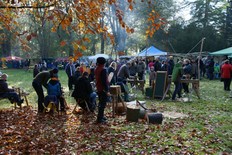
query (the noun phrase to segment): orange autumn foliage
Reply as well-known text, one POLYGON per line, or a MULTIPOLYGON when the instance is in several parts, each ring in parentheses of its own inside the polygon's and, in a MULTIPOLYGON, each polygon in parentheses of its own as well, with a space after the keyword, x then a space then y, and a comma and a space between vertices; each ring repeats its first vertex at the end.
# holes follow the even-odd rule
MULTIPOLYGON (((109 5, 116 5, 116 12, 115 14, 118 20, 121 27, 125 29, 127 33, 134 33, 134 28, 128 26, 124 20, 124 12, 117 7, 118 0, 73 0, 71 6, 69 3, 71 2, 56 0, 17 0, 9 0, 7 1, 0 1, 0 21, 3 25, 0 25, 0 29, 4 28, 12 32, 16 37, 22 35, 20 32, 14 32, 18 29, 16 28, 21 26, 17 19, 29 13, 32 17, 33 15, 42 28, 45 22, 52 22, 53 26, 51 29, 51 32, 57 32, 58 28, 60 27, 69 34, 69 28, 71 27, 73 31, 79 34, 98 34, 103 33, 104 39, 109 38, 114 45, 114 38, 111 31, 105 27, 103 28, 99 21, 107 10, 109 5), (38 14, 38 9, 43 9, 43 14, 38 14)), ((147 31, 147 35, 152 36, 161 26, 165 22, 156 22, 160 18, 158 13, 154 12, 149 15, 148 21, 151 22, 151 27, 149 27, 147 31)), ((25 40, 21 39, 23 45, 32 39, 37 37, 37 33, 28 31, 25 35, 25 40)), ((83 45, 85 41, 90 42, 89 38, 85 37, 85 38, 75 44, 74 45, 80 50, 84 50, 86 49, 83 45)), ((128 4, 128 9, 133 10, 135 2, 134 0, 127 0, 128 4)), ((65 46, 67 45, 65 41, 61 41, 59 46, 65 46)), ((150 0, 146 2, 151 4, 150 0)))

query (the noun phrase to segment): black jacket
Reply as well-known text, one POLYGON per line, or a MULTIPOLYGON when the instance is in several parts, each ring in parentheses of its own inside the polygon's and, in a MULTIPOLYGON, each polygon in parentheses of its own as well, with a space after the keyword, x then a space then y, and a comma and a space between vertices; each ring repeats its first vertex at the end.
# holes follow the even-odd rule
POLYGON ((88 78, 86 77, 80 77, 77 81, 77 83, 75 85, 74 92, 73 90, 72 97, 74 97, 76 99, 80 98, 81 99, 85 99, 87 102, 90 98, 90 94, 94 91, 92 91, 92 87, 88 78))
POLYGON ((6 81, 4 80, 0 80, 0 93, 12 92, 15 90, 8 88, 8 85, 6 81))

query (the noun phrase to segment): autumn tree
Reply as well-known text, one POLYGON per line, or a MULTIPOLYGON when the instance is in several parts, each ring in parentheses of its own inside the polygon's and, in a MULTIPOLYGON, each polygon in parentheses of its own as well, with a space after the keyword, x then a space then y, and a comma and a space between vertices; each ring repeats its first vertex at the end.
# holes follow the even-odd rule
POLYGON ((118 12, 116 13, 116 8, 119 7, 122 9, 124 9, 125 4, 126 3, 123 0, 119 1, 121 3, 117 5, 112 5, 110 6, 108 11, 106 15, 106 16, 108 23, 107 23, 111 29, 114 37, 115 39, 115 43, 113 48, 114 50, 114 52, 121 50, 123 51, 125 46, 124 47, 121 43, 120 45, 120 39, 124 40, 124 39, 121 35, 121 33, 120 33, 122 29, 117 19, 116 14, 118 14, 122 13, 123 12, 118 12))
MULTIPOLYGON (((51 42, 46 39, 54 39, 52 34, 48 32, 49 28, 53 33, 57 33, 59 44, 62 49, 68 50, 69 55, 73 55, 80 56, 82 52, 87 50, 87 46, 91 41, 90 39, 92 35, 99 35, 106 40, 110 41, 113 46, 115 50, 125 50, 125 45, 126 33, 133 33, 134 31, 133 27, 128 26, 125 20, 125 11, 132 10, 137 1, 133 0, 98 0, 94 1, 90 0, 73 0, 75 1, 63 0, 11 0, 7 1, 0 1, 0 28, 12 33, 14 39, 19 38, 20 45, 24 51, 31 51, 30 45, 29 47, 27 42, 34 43, 32 39, 37 39, 39 45, 38 50, 42 57, 46 57, 51 51, 51 42), (114 22, 117 22, 117 28, 120 32, 113 31, 107 24, 103 25, 106 21, 105 16, 111 8, 114 18, 114 22), (26 18, 25 14, 32 19, 36 26, 31 28, 27 26, 22 28, 19 22, 23 17, 26 18), (59 34, 61 30, 67 34, 64 38, 59 34), (119 33, 122 37, 118 38, 119 33)), ((154 24, 154 16, 152 17, 153 12, 151 12, 149 20, 151 21, 151 25, 154 24)), ((149 0, 143 4, 155 5, 155 1, 149 0)), ((153 35, 154 33, 153 25, 148 31, 149 35, 153 35)), ((104 44, 102 39, 102 49, 104 44)), ((94 46, 88 46, 93 48, 94 50, 94 46)), ((96 45, 96 39, 94 44, 96 45)))
POLYGON ((200 52, 200 45, 196 44, 203 38, 207 38, 204 42, 204 46, 203 50, 206 51, 211 52, 222 49, 226 47, 225 29, 226 5, 227 4, 225 0, 221 1, 213 0, 197 0, 190 2, 188 2, 184 5, 190 6, 191 10, 191 14, 192 16, 190 20, 184 23, 180 21, 181 22, 172 22, 168 32, 170 41, 174 48, 176 52, 184 53, 193 52, 200 52))

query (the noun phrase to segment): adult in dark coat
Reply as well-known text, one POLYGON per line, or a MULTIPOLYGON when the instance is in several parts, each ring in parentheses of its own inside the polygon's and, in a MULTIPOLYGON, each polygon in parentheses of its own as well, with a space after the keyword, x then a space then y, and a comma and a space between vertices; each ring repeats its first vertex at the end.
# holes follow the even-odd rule
POLYGON ((174 61, 173 60, 173 56, 170 56, 168 62, 168 75, 172 75, 173 69, 175 65, 174 61))
POLYGON ((95 80, 94 73, 94 71, 96 67, 95 63, 92 63, 90 69, 90 73, 89 77, 90 81, 91 82, 95 80))
POLYGON ((38 64, 34 65, 33 74, 33 78, 40 72, 39 69, 38 65, 36 65, 38 64))
POLYGON ((162 70, 161 69, 161 64, 158 57, 156 59, 155 57, 154 68, 155 72, 162 70))
POLYGON ((124 92, 124 101, 129 102, 129 95, 127 83, 127 78, 131 77, 130 76, 129 68, 131 64, 129 63, 131 62, 127 62, 127 63, 121 66, 118 72, 117 77, 117 85, 120 85, 121 87, 122 92, 124 92))
POLYGON ((128 63, 122 65, 119 70, 117 74, 118 81, 126 81, 127 77, 128 79, 130 75, 129 66, 130 68, 130 62, 126 62, 128 63))
POLYGON ((210 58, 207 63, 208 72, 209 80, 213 80, 214 76, 214 63, 215 63, 213 58, 210 58))
POLYGON ((208 56, 206 62, 206 66, 207 78, 208 76, 209 80, 213 80, 214 76, 213 71, 214 73, 214 61, 212 57, 208 56))
POLYGON ((80 67, 77 67, 73 77, 72 82, 74 85, 75 86, 78 80, 81 76, 80 67))
POLYGON ((41 113, 42 113, 44 109, 43 105, 44 101, 44 94, 43 89, 42 85, 43 86, 47 89, 48 81, 50 78, 54 76, 54 74, 57 74, 59 69, 55 68, 49 71, 45 71, 41 72, 38 74, 36 76, 33 80, 32 85, 36 92, 38 97, 38 112, 41 113))
POLYGON ((139 80, 145 80, 145 75, 144 77, 146 69, 146 64, 143 60, 139 60, 139 63, 137 65, 137 71, 139 80))
POLYGON ((70 59, 69 62, 65 67, 65 71, 68 77, 68 84, 69 90, 73 90, 73 84, 74 86, 73 80, 74 82, 73 78, 75 73, 75 65, 73 63, 73 59, 70 59))
MULTIPOLYGON (((76 100, 78 102, 79 99, 85 100, 87 103, 90 110, 91 111, 93 112, 95 110, 96 104, 96 94, 97 93, 93 92, 92 87, 89 80, 88 76, 88 72, 83 72, 82 76, 78 79, 73 92, 72 95, 76 100)), ((84 102, 79 103, 79 105, 82 109, 87 110, 87 108, 84 102)))
POLYGON ((132 60, 131 65, 129 68, 130 76, 136 76, 137 72, 137 65, 134 60, 133 62, 132 60))

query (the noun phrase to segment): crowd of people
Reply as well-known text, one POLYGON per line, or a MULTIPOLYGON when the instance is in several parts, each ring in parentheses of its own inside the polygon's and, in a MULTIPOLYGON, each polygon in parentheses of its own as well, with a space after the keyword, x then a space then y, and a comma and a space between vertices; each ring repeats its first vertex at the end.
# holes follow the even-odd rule
MULTIPOLYGON (((129 102, 129 94, 127 80, 129 78, 138 78, 138 80, 146 80, 146 75, 148 75, 149 83, 150 87, 155 80, 157 71, 166 71, 168 76, 172 78, 172 82, 174 83, 175 87, 172 96, 173 101, 177 100, 176 94, 180 99, 182 96, 182 89, 187 95, 189 92, 188 83, 181 83, 181 79, 200 79, 204 77, 210 80, 217 78, 221 78, 224 83, 224 90, 229 91, 230 89, 231 74, 232 70, 228 60, 224 61, 219 65, 219 63, 215 63, 213 57, 208 56, 208 57, 199 60, 199 57, 195 58, 187 59, 177 59, 175 62, 172 56, 165 59, 161 59, 157 57, 153 60, 147 60, 140 58, 135 59, 126 61, 126 60, 119 61, 107 60, 104 59, 104 66, 100 60, 95 63, 90 63, 90 66, 86 66, 86 65, 78 61, 74 62, 73 58, 69 60, 65 67, 65 71, 67 75, 68 87, 70 91, 73 91, 72 95, 77 101, 81 98, 88 102, 88 108, 92 111, 94 111, 96 107, 96 96, 100 97, 102 104, 102 106, 99 110, 104 112, 105 103, 108 99, 107 94, 109 90, 108 87, 111 85, 120 85, 124 97, 124 101, 129 102), (99 68, 105 72, 101 74, 96 72, 99 68), (104 94, 98 93, 102 91, 103 87, 105 92, 104 94), (201 74, 198 74, 198 69, 200 69, 199 72, 201 74), (199 62, 199 68, 197 67, 199 62), (99 89, 99 83, 101 84, 99 89), (103 82, 99 82, 100 81, 105 81, 103 82)), ((41 72, 39 69, 35 67, 34 72, 35 77, 34 81, 38 80, 37 74, 41 75, 46 73, 45 84, 48 79, 54 75, 50 72, 41 72)), ((44 96, 38 89, 42 87, 41 85, 42 81, 37 82, 40 83, 40 86, 34 86, 34 87, 37 92, 39 98, 38 103, 39 111, 42 111, 41 107, 41 103, 44 96)), ((86 105, 80 103, 80 106, 85 110, 87 109, 86 105)), ((99 117, 98 122, 102 121, 102 113, 99 117)), ((33 82, 34 85, 37 83, 33 82)), ((62 105, 64 110, 63 103, 62 105)))
MULTIPOLYGON (((175 87, 172 96, 173 101, 177 100, 177 94, 180 99, 182 96, 182 89, 185 93, 189 93, 188 83, 181 83, 181 79, 200 79, 205 76, 210 80, 221 77, 220 78, 224 83, 224 90, 230 91, 230 86, 232 74, 232 65, 230 64, 228 59, 224 60, 220 65, 214 62, 213 57, 208 57, 205 59, 178 59, 174 61, 173 57, 171 56, 163 60, 157 57, 153 60, 149 60, 138 58, 126 61, 126 60, 119 61, 107 60, 102 57, 97 58, 96 63, 92 63, 88 66, 72 59, 65 65, 65 73, 67 74, 68 88, 70 92, 72 92, 71 96, 75 98, 76 101, 84 111, 89 110, 93 113, 98 106, 97 123, 103 123, 107 120, 104 115, 104 111, 106 104, 109 100, 110 95, 109 90, 110 85, 120 85, 124 97, 124 101, 129 102, 129 92, 127 80, 130 78, 136 78, 139 80, 144 80, 149 79, 149 84, 151 87, 155 80, 157 71, 166 71, 168 76, 171 77, 175 87), (100 102, 97 107, 96 100, 97 95, 100 102), (79 101, 80 99, 87 102, 87 105, 79 101), (200 71, 198 75, 198 62, 200 71), (147 74, 149 78, 145 78, 147 74)), ((43 113, 46 106, 47 100, 52 100, 59 105, 61 111, 65 111, 65 106, 62 88, 58 76, 58 68, 56 67, 50 70, 46 69, 46 63, 42 64, 36 64, 33 71, 33 80, 32 85, 38 97, 38 113, 43 113), (47 96, 44 96, 43 87, 47 89, 47 96)), ((2 73, 0 81, 0 96, 8 97, 13 102, 20 104, 23 102, 13 90, 9 89, 6 83, 7 75, 3 74, 2 73), (3 90, 5 94, 3 96, 3 90)))
MULTIPOLYGON (((213 57, 209 56, 203 59, 198 60, 198 57, 194 59, 195 58, 185 59, 178 59, 174 62, 173 56, 169 56, 169 57, 163 60, 157 57, 153 60, 147 60, 140 58, 135 59, 126 61, 125 60, 121 61, 116 61, 110 60, 106 61, 105 67, 107 68, 108 75, 110 75, 109 85, 114 85, 116 84, 121 86, 121 89, 124 94, 124 100, 129 102, 127 79, 136 77, 140 80, 146 80, 146 76, 148 72, 149 85, 151 86, 153 81, 155 81, 157 71, 166 71, 168 76, 171 77, 175 85, 175 89, 172 96, 172 100, 176 100, 176 93, 179 97, 183 96, 181 95, 182 89, 187 95, 189 92, 188 83, 181 83, 181 79, 202 79, 203 77, 207 78, 211 80, 219 78, 223 79, 225 86, 225 90, 230 90, 230 83, 231 79, 230 70, 228 66, 225 72, 225 68, 227 61, 223 61, 219 66, 219 63, 215 63, 213 57), (200 74, 198 76, 198 69, 200 74), (199 68, 197 67, 199 62, 199 68)), ((78 63, 69 62, 65 69, 68 77, 68 86, 71 91, 75 82, 78 77, 82 75, 83 71, 89 72, 89 81, 94 83, 95 79, 94 71, 96 67, 96 63, 92 63, 90 66, 84 67, 78 63)))

